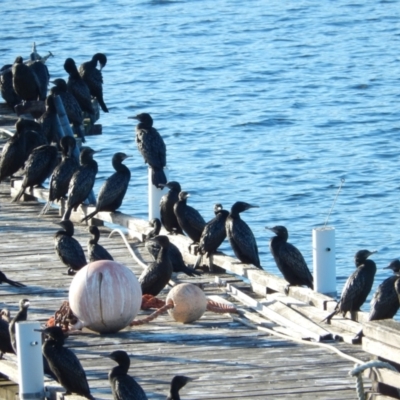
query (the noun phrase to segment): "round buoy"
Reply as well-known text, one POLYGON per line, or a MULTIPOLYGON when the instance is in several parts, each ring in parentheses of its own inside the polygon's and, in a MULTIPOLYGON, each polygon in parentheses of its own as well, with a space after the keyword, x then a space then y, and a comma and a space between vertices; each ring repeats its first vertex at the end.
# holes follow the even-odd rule
POLYGON ((114 261, 105 260, 101 260, 90 263, 77 272, 71 283, 69 293, 69 301, 70 307, 75 316, 82 322, 84 326, 94 331, 101 333, 114 333, 126 327, 136 316, 140 310, 142 295, 141 287, 134 273, 127 267, 114 261))
POLYGON ((170 290, 165 303, 168 304, 172 301, 175 306, 167 312, 173 317, 175 321, 183 323, 188 323, 196 321, 203 315, 207 308, 207 299, 203 291, 197 286, 190 283, 183 283, 177 285, 170 290))

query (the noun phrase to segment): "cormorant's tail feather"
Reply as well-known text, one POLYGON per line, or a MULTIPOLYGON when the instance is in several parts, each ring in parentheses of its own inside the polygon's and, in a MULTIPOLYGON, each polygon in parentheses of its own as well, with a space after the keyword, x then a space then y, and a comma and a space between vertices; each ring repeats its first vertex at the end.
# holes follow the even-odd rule
POLYGON ((12 202, 16 202, 20 200, 20 199, 24 193, 26 188, 23 185, 20 189, 20 190, 16 196, 10 201, 12 202))
POLYGON ((4 282, 5 282, 12 286, 17 287, 25 287, 27 286, 19 282, 10 280, 8 279, 4 280, 4 282))
POLYGON ((161 184, 165 184, 167 183, 167 179, 163 169, 157 169, 151 168, 152 172, 152 182, 154 186, 158 188, 163 188, 159 185, 161 184))
POLYGON ((98 211, 96 210, 92 212, 87 215, 83 218, 82 217, 81 222, 83 222, 92 218, 96 215, 98 211))
POLYGON ((203 274, 199 271, 197 271, 188 267, 184 268, 182 268, 181 272, 184 273, 189 276, 193 277, 197 275, 197 276, 201 276, 203 274))
POLYGON ((339 311, 335 309, 332 313, 331 313, 325 318, 321 321, 321 323, 327 321, 325 322, 329 324, 333 316, 337 314, 338 312, 339 311))
POLYGON ((97 97, 98 102, 100 106, 103 111, 104 112, 108 113, 109 112, 107 107, 103 99, 104 98, 101 98, 97 97))

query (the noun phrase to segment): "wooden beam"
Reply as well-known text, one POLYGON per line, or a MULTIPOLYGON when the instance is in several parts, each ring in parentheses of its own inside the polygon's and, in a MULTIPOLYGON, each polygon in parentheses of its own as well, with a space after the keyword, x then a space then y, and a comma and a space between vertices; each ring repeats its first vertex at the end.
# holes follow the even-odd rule
MULTIPOLYGON (((377 321, 370 321, 363 324, 363 330, 364 336, 386 344, 394 347, 400 350, 400 322, 392 320, 381 320, 377 321)), ((399 362, 400 358, 396 361, 399 362)))
POLYGON ((376 356, 381 357, 390 361, 397 362, 400 360, 400 347, 395 347, 383 342, 373 339, 364 336, 362 340, 362 349, 367 352, 376 356))

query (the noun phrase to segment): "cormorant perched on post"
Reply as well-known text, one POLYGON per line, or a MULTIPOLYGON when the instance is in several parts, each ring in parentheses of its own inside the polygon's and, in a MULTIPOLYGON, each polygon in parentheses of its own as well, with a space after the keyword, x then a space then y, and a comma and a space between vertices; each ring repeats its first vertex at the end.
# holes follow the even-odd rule
POLYGON ((179 194, 181 191, 181 187, 179 183, 175 181, 170 181, 165 184, 158 185, 162 187, 168 187, 170 190, 164 195, 162 197, 160 201, 160 216, 161 222, 164 227, 169 233, 184 234, 182 229, 179 224, 176 216, 174 212, 174 207, 175 203, 179 201, 179 194))
POLYGON ((254 235, 250 228, 240 217, 240 213, 251 208, 257 208, 258 206, 249 204, 245 202, 237 201, 239 202, 234 203, 226 220, 226 232, 233 251, 237 258, 243 263, 252 264, 258 268, 262 269, 259 258, 258 249, 254 235))
POLYGON ((137 383, 135 379, 128 374, 130 363, 130 359, 127 353, 121 350, 118 350, 111 353, 108 357, 117 362, 118 366, 115 367, 109 372, 108 377, 111 387, 114 400, 147 400, 147 396, 141 386, 137 383))
POLYGON ((173 267, 168 254, 170 242, 167 236, 161 235, 154 238, 153 240, 157 241, 161 248, 157 256, 157 260, 149 264, 139 277, 139 283, 141 284, 142 294, 150 294, 156 297, 161 292, 168 283, 171 278, 173 270, 173 267))
POLYGON ((13 348, 15 353, 17 354, 16 333, 16 328, 15 324, 18 322, 25 321, 27 320, 28 309, 29 305, 30 304, 28 299, 21 299, 19 302, 19 310, 15 316, 12 319, 9 325, 9 331, 11 340, 12 348, 13 348))
POLYGON ((11 341, 10 331, 9 330, 10 314, 9 310, 5 309, 2 309, 0 313, 1 316, 0 321, 0 359, 2 359, 4 354, 6 353, 10 353, 15 354, 11 341))
POLYGON ((179 224, 182 229, 194 243, 199 243, 201 235, 206 224, 206 222, 199 212, 195 209, 187 204, 187 198, 191 195, 185 191, 181 191, 179 194, 179 200, 175 203, 174 208, 174 212, 177 218, 179 224))
POLYGON ((96 225, 89 226, 89 231, 92 235, 92 238, 88 240, 87 246, 88 254, 90 262, 93 262, 99 260, 109 260, 113 261, 113 258, 107 250, 102 246, 98 243, 100 236, 100 231, 96 225))
POLYGON ((128 118, 140 120, 135 130, 136 134, 135 139, 138 149, 144 158, 144 162, 148 164, 152 171, 152 182, 155 187, 161 188, 160 184, 166 184, 167 180, 163 169, 166 165, 166 146, 160 134, 153 126, 153 118, 147 113, 142 113, 132 117, 128 117, 128 118))
POLYGON ((35 54, 31 54, 31 61, 28 66, 32 70, 36 77, 37 81, 39 85, 39 100, 45 101, 47 95, 47 90, 49 82, 50 76, 48 69, 45 63, 44 63, 39 60, 35 60, 34 55, 35 54))
POLYGON ((42 351, 44 356, 48 362, 50 369, 57 378, 59 383, 66 389, 65 395, 67 395, 75 393, 91 400, 95 400, 93 396, 90 393, 90 389, 87 381, 86 374, 77 356, 69 349, 63 346, 64 345, 65 337, 62 329, 58 326, 56 326, 47 328, 42 331, 47 338, 42 346, 42 351))
POLYGON ((2 97, 5 101, 12 109, 14 112, 14 107, 22 101, 21 97, 16 93, 13 87, 12 66, 12 64, 8 64, 3 66, 0 70, 1 72, 9 70, 2 75, 0 75, 0 92, 2 97))
POLYGON ((81 149, 80 158, 80 165, 77 170, 73 175, 70 181, 68 193, 68 197, 66 206, 66 210, 63 217, 63 221, 69 219, 73 208, 76 212, 76 210, 80 204, 86 200, 94 186, 96 175, 98 171, 98 163, 93 158, 93 154, 97 152, 89 147, 86 147, 81 149))
POLYGON ((170 393, 166 400, 180 400, 180 397, 179 390, 185 386, 189 381, 193 380, 194 379, 181 375, 175 375, 171 382, 170 389, 170 393))
POLYGON ((33 150, 25 164, 24 173, 24 178, 19 192, 12 201, 14 202, 19 201, 22 196, 25 192, 26 188, 30 187, 31 189, 35 186, 42 186, 43 183, 52 173, 57 164, 58 151, 56 147, 52 145, 45 145, 37 147, 33 150))
POLYGON ((277 235, 271 238, 269 246, 277 266, 288 283, 288 285, 285 291, 288 293, 289 286, 306 286, 313 289, 313 278, 304 258, 300 251, 290 243, 287 242, 288 238, 288 230, 283 226, 275 226, 271 228, 265 227, 275 233, 277 235))
POLYGON ((356 253, 355 258, 356 270, 350 275, 345 284, 342 291, 341 297, 335 308, 336 309, 321 322, 326 321, 329 323, 333 316, 341 312, 345 316, 348 311, 358 311, 368 297, 372 287, 376 270, 376 265, 374 261, 368 259, 368 257, 377 251, 361 250, 356 253))
POLYGON ((116 172, 106 179, 106 180, 101 187, 97 198, 96 209, 84 217, 80 222, 83 222, 94 217, 97 213, 102 211, 115 212, 121 205, 127 190, 131 176, 129 168, 122 163, 129 156, 121 152, 116 152, 112 158, 112 165, 116 172))
POLYGON ((74 228, 73 223, 69 220, 62 220, 59 224, 63 229, 57 231, 54 237, 54 243, 56 252, 63 264, 68 267, 68 275, 73 275, 79 270, 87 264, 83 249, 79 242, 73 237, 74 232, 74 228))
POLYGON ((5 274, 1 271, 0 272, 0 284, 5 283, 9 284, 10 285, 16 287, 24 287, 27 286, 19 282, 8 279, 5 274))
POLYGON ((13 87, 15 91, 23 100, 30 101, 34 101, 39 99, 41 91, 40 83, 34 71, 27 65, 23 63, 23 58, 19 55, 15 60, 15 61, 12 67, 13 81, 13 87))
POLYGON ((87 85, 82 78, 79 73, 74 60, 72 58, 68 58, 65 60, 64 67, 65 71, 70 75, 67 82, 68 91, 74 95, 80 106, 83 111, 88 113, 93 124, 94 121, 94 111, 91 99, 90 91, 87 85))
POLYGON ((108 112, 108 109, 103 99, 103 79, 101 70, 105 66, 107 62, 107 58, 105 54, 101 53, 96 53, 90 61, 82 63, 79 68, 79 73, 83 80, 87 85, 89 89, 91 96, 97 99, 100 106, 104 112, 108 112), (100 65, 100 70, 96 68, 97 66, 98 61, 100 65))
POLYGON ((225 229, 226 220, 229 214, 228 210, 224 210, 222 204, 215 204, 214 209, 215 217, 205 225, 200 238, 198 251, 199 249, 199 254, 195 264, 195 268, 200 265, 202 256, 206 255, 209 260, 209 270, 212 271, 213 269, 213 253, 215 253, 226 237, 226 227, 225 229))
POLYGON ((48 200, 41 212, 40 215, 46 214, 52 202, 57 201, 66 196, 72 176, 78 168, 78 163, 72 153, 76 146, 76 142, 73 136, 63 136, 60 142, 60 146, 62 150, 62 158, 60 162, 56 167, 51 175, 49 185, 49 195, 48 200))

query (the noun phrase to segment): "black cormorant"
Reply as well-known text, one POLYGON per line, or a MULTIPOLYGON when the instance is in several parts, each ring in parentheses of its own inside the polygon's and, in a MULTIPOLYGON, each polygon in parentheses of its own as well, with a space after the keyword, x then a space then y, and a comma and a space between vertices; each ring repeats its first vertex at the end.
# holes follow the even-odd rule
POLYGON ((16 287, 24 287, 27 286, 19 282, 8 279, 5 274, 1 271, 0 272, 0 284, 5 283, 9 284, 10 285, 16 287))
POLYGON ((108 376, 111 387, 114 400, 147 400, 147 397, 144 391, 134 378, 127 374, 130 366, 130 359, 127 353, 121 350, 118 350, 111 353, 108 357, 117 362, 118 366, 114 367, 109 373, 108 376))
POLYGON ((16 323, 18 322, 25 321, 27 320, 28 310, 29 304, 30 304, 28 299, 21 299, 19 302, 19 310, 16 315, 12 318, 10 323, 9 326, 9 330, 11 341, 11 343, 15 353, 17 353, 16 332, 16 323))
POLYGON ((179 183, 175 181, 170 181, 165 184, 161 184, 158 186, 164 187, 168 187, 169 191, 164 195, 162 197, 160 201, 160 216, 161 222, 165 229, 170 233, 183 234, 183 231, 179 224, 174 211, 174 207, 175 203, 179 201, 179 194, 181 191, 181 187, 179 183))
POLYGON ((54 239, 55 250, 60 259, 64 265, 68 266, 68 274, 73 275, 79 270, 87 264, 84 252, 80 244, 73 236, 74 232, 74 228, 73 223, 69 220, 62 220, 59 224, 63 229, 56 232, 54 239))
POLYGON ((194 379, 181 375, 176 375, 171 381, 170 389, 170 393, 166 400, 180 400, 180 397, 179 390, 185 386, 189 381, 193 380, 194 379))
POLYGON ((199 212, 195 209, 187 204, 187 198, 191 195, 185 191, 181 191, 179 194, 179 200, 175 203, 174 208, 174 212, 177 218, 179 224, 182 229, 193 242, 198 243, 200 239, 201 235, 206 224, 206 222, 199 212))
POLYGON ((41 89, 39 80, 34 71, 27 65, 23 63, 23 59, 20 56, 16 58, 14 63, 12 67, 13 83, 13 87, 15 91, 23 100, 30 101, 34 101, 39 99, 41 89))
POLYGON ((94 217, 97 213, 102 211, 115 212, 121 205, 127 190, 131 176, 129 168, 122 163, 129 156, 121 152, 116 152, 112 158, 112 165, 116 172, 106 179, 99 191, 96 204, 96 209, 84 217, 80 222, 83 222, 94 217))
POLYGON ((333 316, 341 312, 345 316, 347 312, 358 311, 367 298, 371 290, 376 272, 376 265, 374 261, 368 259, 368 257, 377 251, 361 250, 356 253, 355 258, 356 269, 348 278, 343 288, 340 299, 336 306, 334 311, 326 317, 323 321, 327 321, 329 323, 333 316))
POLYGON ((234 203, 226 220, 226 231, 228 239, 236 257, 243 263, 252 264, 258 268, 262 269, 259 258, 258 249, 254 235, 250 228, 240 217, 240 213, 247 210, 258 206, 239 201, 239 202, 234 203))
POLYGON ((46 97, 45 103, 45 107, 46 107, 45 111, 38 120, 41 125, 43 134, 49 144, 53 142, 59 143, 59 130, 58 126, 60 122, 59 121, 56 107, 54 101, 54 96, 50 95, 46 97))
POLYGON ((76 210, 80 204, 86 200, 94 186, 96 175, 98 171, 98 163, 93 158, 93 154, 97 152, 89 147, 86 147, 81 149, 80 158, 80 165, 77 170, 73 175, 70 181, 66 209, 63 218, 65 220, 69 219, 73 208, 76 212, 76 210))
POLYGON ((54 326, 43 330, 46 339, 42 346, 42 351, 44 356, 48 362, 50 369, 57 378, 59 383, 66 389, 66 395, 75 393, 91 400, 95 400, 93 396, 91 395, 85 372, 77 356, 69 349, 63 346, 65 339, 64 333, 60 327, 54 326))
POLYGON ((100 236, 100 231, 96 225, 89 226, 89 231, 92 235, 92 238, 88 240, 87 246, 88 254, 90 262, 93 262, 99 260, 109 260, 113 261, 113 258, 107 250, 102 246, 98 243, 100 236))
POLYGON ((104 112, 108 112, 108 109, 103 99, 103 79, 101 70, 105 66, 107 62, 107 58, 105 54, 101 53, 96 53, 90 61, 82 63, 79 68, 79 73, 84 81, 87 85, 89 89, 91 96, 97 99, 99 104, 104 112), (100 69, 96 69, 98 61, 100 65, 100 69))
POLYGON ((277 235, 270 239, 269 247, 277 266, 288 283, 288 287, 286 289, 286 293, 290 285, 291 286, 306 286, 313 289, 313 278, 304 258, 300 251, 290 243, 287 242, 288 238, 288 230, 283 226, 275 226, 271 228, 265 227, 275 233, 277 235))
POLYGON ((0 92, 2 97, 5 101, 12 109, 14 112, 14 107, 22 101, 21 97, 16 93, 13 87, 13 81, 11 67, 12 69, 12 64, 8 64, 3 66, 0 70, 1 72, 9 70, 0 76, 0 92))
POLYGON ((15 354, 15 352, 11 343, 11 338, 9 329, 10 315, 9 310, 5 309, 2 309, 0 313, 1 316, 0 321, 0 359, 3 358, 4 353, 10 353, 15 354))
POLYGON ((31 61, 28 65, 35 75, 38 83, 39 85, 39 100, 45 101, 44 100, 46 99, 47 95, 47 90, 49 82, 50 76, 48 69, 45 63, 39 60, 35 60, 31 54, 31 61))
POLYGON ((160 134, 153 126, 153 118, 147 113, 142 113, 132 117, 127 117, 139 120, 139 124, 135 127, 136 134, 135 138, 137 146, 145 161, 148 164, 152 171, 152 182, 155 187, 160 188, 160 184, 166 184, 167 180, 163 169, 166 165, 166 146, 160 134))

